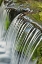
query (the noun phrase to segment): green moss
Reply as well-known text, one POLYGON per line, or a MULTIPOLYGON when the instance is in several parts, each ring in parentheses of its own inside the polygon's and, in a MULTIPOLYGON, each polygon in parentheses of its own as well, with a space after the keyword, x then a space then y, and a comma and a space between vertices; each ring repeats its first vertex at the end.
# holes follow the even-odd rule
POLYGON ((4 26, 6 30, 7 30, 10 24, 10 22, 7 16, 6 19, 5 26, 4 26))

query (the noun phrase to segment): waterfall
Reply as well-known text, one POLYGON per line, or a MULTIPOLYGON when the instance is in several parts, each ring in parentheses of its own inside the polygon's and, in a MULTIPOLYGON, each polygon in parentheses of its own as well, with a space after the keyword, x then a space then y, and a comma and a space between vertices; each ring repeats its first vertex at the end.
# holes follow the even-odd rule
POLYGON ((5 54, 4 54, 0 57, 2 58, 1 63, 3 59, 4 61, 3 62, 11 64, 10 63, 12 57, 12 53, 13 55, 11 48, 12 50, 13 44, 14 43, 15 45, 15 41, 16 37, 19 27, 20 24, 19 23, 20 20, 18 20, 18 16, 20 15, 18 15, 11 24, 3 40, 6 42, 6 50, 5 54), (19 25, 18 26, 18 24, 19 24, 19 25))
MULTIPOLYGON (((12 48, 11 46, 12 50, 11 53, 12 51, 11 56, 11 64, 26 64, 27 63, 28 64, 36 48, 39 44, 42 39, 41 38, 42 34, 40 30, 41 29, 36 28, 34 25, 29 22, 26 22, 22 19, 17 18, 22 14, 20 14, 13 20, 12 24, 11 24, 8 32, 9 34, 7 38, 8 38, 8 41, 6 38, 7 42, 12 42, 11 43, 12 48), (34 47, 34 50, 31 49, 34 47), (10 34, 11 34, 11 35, 10 36, 10 34), (9 37, 10 37, 11 38, 9 38, 9 37), (21 49, 21 47, 22 47, 22 48, 21 49), (32 50, 32 51, 31 52, 31 50, 32 50), (29 59, 29 57, 30 57, 30 58, 29 59)), ((11 45, 9 43, 7 44, 11 45)), ((29 20, 28 19, 28 21, 29 21, 29 20)), ((30 19, 30 21, 31 21, 31 20, 30 19)))
MULTIPOLYGON (((5 41, 6 44, 4 45, 6 46, 5 49, 5 53, 0 56, 0 62, 6 63, 9 64, 29 64, 29 63, 34 52, 37 47, 42 39, 42 34, 41 30, 36 27, 30 22, 29 22, 30 20, 31 21, 28 16, 28 20, 29 21, 26 20, 24 20, 26 18, 24 17, 25 18, 23 19, 23 18, 19 18, 22 17, 23 14, 20 14, 16 16, 13 20, 7 31, 3 40, 4 41, 5 41), (33 47, 33 51, 32 49, 33 47)), ((3 24, 2 23, 2 25, 3 25, 3 24)), ((4 42, 3 42, 3 43, 4 43, 4 42)))
POLYGON ((6 12, 4 3, 2 3, 2 5, 0 7, 0 64, 3 64, 8 62, 9 61, 8 56, 4 53, 6 53, 6 41, 4 39, 6 38, 4 38, 7 31, 5 28, 6 19, 7 15, 7 12, 6 12))

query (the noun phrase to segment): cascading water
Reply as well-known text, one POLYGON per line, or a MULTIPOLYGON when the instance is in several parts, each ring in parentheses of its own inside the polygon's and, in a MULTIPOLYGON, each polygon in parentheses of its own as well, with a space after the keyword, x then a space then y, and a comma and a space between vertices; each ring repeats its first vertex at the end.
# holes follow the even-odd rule
MULTIPOLYGON (((36 27, 34 23, 36 22, 32 21, 28 16, 26 20, 26 16, 23 16, 23 14, 19 14, 18 16, 17 14, 19 13, 17 13, 16 15, 17 15, 16 18, 15 16, 14 21, 12 17, 12 21, 13 20, 9 28, 8 27, 7 33, 4 27, 7 14, 6 9, 5 11, 5 6, 2 4, 0 8, 0 64, 32 64, 30 63, 35 64, 36 64, 36 62, 32 63, 34 62, 31 62, 31 59, 36 49, 42 40, 42 27, 36 23, 37 25, 36 27)), ((8 0, 10 1, 6 0, 8 1, 5 1, 10 3, 13 1, 8 0)), ((8 6, 8 3, 5 5, 8 6)), ((24 12, 22 11, 20 12, 19 12, 20 13, 24 12)), ((12 6, 8 7, 11 8, 11 7, 12 6)), ((30 11, 30 10, 28 7, 29 11, 30 11)), ((10 4, 9 3, 9 5, 10 5, 10 4)), ((11 5, 12 5, 13 4, 11 4, 11 5)), ((25 10, 24 9, 24 11, 25 11, 25 10)), ((38 58, 38 57, 37 56, 37 58, 38 58)), ((36 61, 37 61, 37 60, 36 59, 36 61)))
POLYGON ((20 20, 19 19, 17 23, 17 20, 18 16, 17 16, 12 23, 9 28, 3 40, 4 41, 6 42, 6 46, 5 49, 6 49, 5 53, 0 56, 0 62, 6 63, 10 63, 11 57, 12 52, 11 49, 13 45, 14 40, 15 42, 16 35, 18 31, 17 32, 18 29, 20 24, 19 23, 20 20), (19 24, 19 25, 18 26, 18 24, 19 24), (18 27, 18 28, 17 29, 17 27, 18 27))
POLYGON ((5 28, 4 27, 6 19, 7 13, 5 9, 5 7, 3 3, 2 4, 0 7, 0 38, 2 38, 4 33, 5 33, 5 28))
MULTIPOLYGON (((13 21, 10 26, 7 32, 5 38, 6 43, 7 41, 7 45, 6 50, 8 51, 5 53, 9 55, 9 58, 12 58, 10 60, 10 64, 27 64, 25 63, 29 64, 29 63, 34 52, 37 47, 42 39, 41 35, 42 37, 42 32, 32 24, 31 24, 28 19, 28 22, 23 20, 22 18, 19 18, 21 16, 22 17, 22 14, 19 14, 13 21), (33 51, 32 49, 33 47, 33 51), (8 48, 8 46, 9 46, 9 47, 8 48)), ((31 20, 30 19, 30 21, 31 21, 31 20)))
MULTIPOLYGON (((2 55, 0 57, 1 58, 0 61, 1 62, 8 64, 29 64, 29 63, 34 52, 37 47, 42 39, 42 36, 41 38, 42 34, 41 30, 37 28, 31 23, 29 21, 32 21, 30 20, 29 19, 28 17, 28 21, 25 21, 21 18, 18 18, 21 16, 22 17, 23 14, 20 14, 15 17, 15 18, 12 22, 3 40, 4 41, 6 42, 6 48, 5 46, 6 50, 5 53, 2 55), (32 49, 33 47, 33 51, 32 49)), ((24 16, 24 18, 25 18, 25 17, 24 16)), ((3 25, 3 24, 2 23, 2 25, 3 25)))
POLYGON ((4 62, 8 62, 6 61, 4 61, 6 49, 6 42, 4 40, 5 35, 7 30, 5 28, 6 25, 4 24, 8 21, 6 21, 7 13, 5 9, 5 6, 3 2, 2 5, 0 7, 0 64, 2 63, 3 64, 4 62))

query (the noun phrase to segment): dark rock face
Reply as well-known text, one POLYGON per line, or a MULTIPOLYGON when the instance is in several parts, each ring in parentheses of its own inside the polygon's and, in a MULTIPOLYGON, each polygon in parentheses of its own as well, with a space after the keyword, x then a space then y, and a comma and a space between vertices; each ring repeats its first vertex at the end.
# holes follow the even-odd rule
POLYGON ((17 15, 21 13, 26 12, 25 10, 17 10, 11 9, 9 13, 9 18, 11 23, 12 21, 17 15))
POLYGON ((18 11, 14 10, 10 10, 9 15, 10 22, 12 22, 12 20, 20 13, 18 11))

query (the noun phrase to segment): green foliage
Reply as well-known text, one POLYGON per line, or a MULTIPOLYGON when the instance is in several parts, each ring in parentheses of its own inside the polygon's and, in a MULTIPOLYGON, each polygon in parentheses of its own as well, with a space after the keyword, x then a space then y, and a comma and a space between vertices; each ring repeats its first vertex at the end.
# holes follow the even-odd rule
POLYGON ((39 58, 38 59, 37 64, 42 64, 42 57, 41 57, 39 58))
POLYGON ((42 57, 42 40, 36 49, 32 57, 32 60, 34 60, 38 57, 42 57))
POLYGON ((40 55, 42 58, 42 42, 41 42, 37 49, 37 53, 39 57, 40 55))
POLYGON ((42 22, 42 12, 39 12, 40 19, 42 22))
POLYGON ((0 5, 1 5, 3 0, 0 0, 0 5))
POLYGON ((34 14, 31 15, 37 20, 40 20, 40 17, 38 13, 34 14))
POLYGON ((37 2, 38 7, 42 8, 42 2, 37 2))
POLYGON ((22 3, 20 4, 25 3, 26 0, 12 0, 15 2, 20 3, 22 3))

